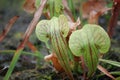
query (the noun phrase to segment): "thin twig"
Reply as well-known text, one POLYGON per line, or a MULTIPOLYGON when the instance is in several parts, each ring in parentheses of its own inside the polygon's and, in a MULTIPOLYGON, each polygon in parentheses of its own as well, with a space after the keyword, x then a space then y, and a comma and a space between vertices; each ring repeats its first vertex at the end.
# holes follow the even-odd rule
POLYGON ((37 49, 29 40, 27 43, 27 44, 30 49, 34 52, 38 50, 37 49))
POLYGON ((72 13, 69 8, 67 2, 67 0, 62 0, 62 2, 64 6, 64 11, 68 16, 70 19, 70 21, 75 22, 75 20, 72 14, 72 13))
POLYGON ((43 9, 47 1, 48 0, 41 0, 41 4, 37 11, 35 12, 33 20, 32 20, 27 29, 24 35, 23 36, 23 40, 20 45, 19 45, 17 50, 19 50, 19 48, 23 49, 25 45, 33 31, 36 26, 36 25, 38 22, 40 17, 41 17, 43 9))
POLYGON ((110 8, 105 8, 101 9, 101 10, 97 12, 92 11, 91 10, 90 15, 88 19, 88 23, 93 24, 98 24, 98 20, 100 16, 104 14, 106 12, 112 9, 110 8))
POLYGON ((102 72, 112 79, 115 80, 115 78, 104 68, 100 65, 98 65, 97 68, 102 72))
POLYGON ((13 16, 15 17, 11 18, 3 31, 0 35, 0 43, 2 41, 10 30, 12 26, 16 21, 19 17, 20 16, 13 16))
POLYGON ((118 16, 120 11, 120 1, 118 0, 114 0, 113 7, 112 14, 109 24, 108 29, 108 33, 111 38, 112 38, 114 31, 115 26, 116 28, 118 16))

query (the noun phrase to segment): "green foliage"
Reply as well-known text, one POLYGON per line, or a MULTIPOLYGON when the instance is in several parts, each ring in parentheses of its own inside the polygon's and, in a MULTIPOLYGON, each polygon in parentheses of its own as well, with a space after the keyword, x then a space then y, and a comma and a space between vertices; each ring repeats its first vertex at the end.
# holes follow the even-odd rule
POLYGON ((42 0, 36 0, 35 2, 35 6, 38 8, 40 5, 40 1, 42 0))
MULTIPOLYGON (((74 31, 71 35, 70 38, 69 42, 69 46, 73 54, 78 57, 83 56, 84 58, 85 63, 88 69, 88 77, 92 76, 96 69, 99 62, 99 53, 106 53, 109 49, 110 45, 110 41, 109 37, 105 31, 100 26, 91 24, 86 24, 88 25, 83 26, 83 28, 79 30, 74 31)), ((54 17, 50 20, 43 20, 39 22, 36 28, 36 34, 39 40, 40 40, 46 43, 47 43, 49 39, 51 43, 50 45, 52 46, 52 50, 57 56, 57 57, 60 61, 60 63, 66 72, 69 76, 70 77, 72 73, 71 72, 71 68, 72 67, 68 66, 70 61, 69 60, 73 61, 72 55, 68 47, 68 45, 65 39, 66 39, 67 35, 68 35, 69 29, 67 18, 63 15, 61 15, 57 18, 58 17, 54 17)))
POLYGON ((62 0, 54 0, 54 5, 56 6, 54 6, 56 14, 56 16, 59 16, 63 7, 62 6, 62 0))
POLYGON ((8 70, 4 78, 4 80, 8 80, 14 68, 16 63, 19 58, 19 57, 21 54, 22 50, 18 50, 20 51, 17 51, 13 57, 12 61, 8 70))
POLYGON ((73 0, 66 0, 68 1, 68 5, 74 17, 76 18, 75 8, 74 7, 73 0))
POLYGON ((57 17, 61 14, 62 14, 63 11, 61 10, 63 9, 62 4, 62 0, 50 0, 48 1, 49 3, 48 2, 50 14, 51 17, 56 16, 57 17))
POLYGON ((112 61, 110 60, 100 59, 101 62, 107 63, 113 65, 117 67, 120 67, 120 62, 112 61))
MULTIPOLYGON (((58 17, 59 15, 63 13, 63 9, 62 0, 48 0, 46 8, 44 10, 45 12, 49 11, 50 13, 51 18, 54 16, 58 17)), ((40 0, 36 0, 35 4, 37 8, 38 8, 40 4, 40 0)))
POLYGON ((71 34, 69 42, 69 46, 72 52, 75 56, 83 56, 84 58, 85 64, 87 65, 88 69, 88 76, 90 77, 95 71, 97 67, 99 56, 98 58, 100 52, 101 53, 105 53, 109 50, 110 44, 110 39, 106 32, 101 27, 97 25, 90 24, 86 24, 82 29, 75 31, 71 34))
POLYGON ((61 65, 70 78, 73 79, 73 78, 70 66, 69 67, 70 60, 74 60, 72 59, 72 55, 68 47, 68 45, 66 41, 66 38, 68 34, 69 30, 68 22, 66 17, 63 15, 58 16, 60 17, 54 17, 50 20, 44 20, 40 21, 36 27, 36 34, 39 40, 43 41, 43 42, 47 43, 48 40, 50 40, 51 44, 50 44, 52 47, 52 52, 56 54, 57 57, 60 62, 61 65))
POLYGON ((114 80, 120 80, 120 77, 119 77, 114 80))
MULTIPOLYGON (((46 5, 44 9, 44 12, 50 12, 50 15, 51 19, 49 20, 42 20, 37 24, 36 29, 36 35, 40 41, 45 42, 46 45, 49 50, 50 48, 51 53, 55 53, 61 65, 66 73, 69 77, 70 79, 74 80, 73 76, 72 71, 73 66, 77 66, 75 70, 80 70, 82 69, 77 69, 81 67, 80 64, 82 61, 80 63, 80 61, 76 64, 73 57, 78 56, 80 59, 81 55, 84 59, 85 64, 88 69, 88 77, 91 77, 96 70, 97 66, 99 63, 99 61, 110 64, 115 66, 120 67, 120 63, 118 62, 108 60, 100 59, 99 60, 99 55, 102 54, 106 53, 109 49, 110 45, 110 39, 108 35, 104 30, 104 29, 97 25, 90 24, 86 24, 87 22, 88 21, 84 21, 85 26, 83 26, 83 28, 79 30, 73 31, 74 32, 70 35, 67 34, 71 31, 69 27, 67 17, 66 19, 65 15, 60 15, 63 14, 63 8, 62 0, 48 0, 46 5), (79 64, 80 67, 78 67, 79 64), (72 67, 71 65, 72 62, 72 67), (48 43, 49 42, 51 43, 48 43)), ((4 79, 4 80, 8 80, 11 74, 18 59, 22 52, 25 54, 32 55, 38 57, 38 63, 41 61, 39 60, 44 58, 43 57, 38 51, 33 52, 37 54, 35 54, 27 53, 22 51, 22 49, 16 51, 12 61, 9 69, 4 79)), ((75 11, 74 5, 72 0, 66 0, 68 1, 68 5, 75 19, 77 17, 75 11)), ((40 5, 41 0, 36 0, 35 5, 38 8, 40 5)), ((4 53, 13 52, 15 51, 3 51, 4 53)), ((110 7, 114 4, 111 3, 106 6, 110 7)), ((2 3, 5 3, 5 1, 2 1, 2 3)), ((119 80, 120 78, 119 78, 115 80, 119 80)), ((81 2, 83 0, 79 1, 81 2)), ((7 4, 9 4, 8 2, 7 4)), ((0 52, 2 52, 1 50, 0 52)))
POLYGON ((50 28, 49 30, 50 26, 49 28, 50 24, 50 21, 46 20, 44 20, 40 21, 37 25, 36 30, 36 35, 38 38, 40 40, 44 42, 47 42, 49 40, 50 30, 49 32, 50 28))
POLYGON ((51 37, 52 33, 50 32, 54 30, 53 27, 54 26, 59 26, 57 28, 61 30, 59 31, 61 31, 63 36, 66 37, 68 35, 69 29, 66 17, 62 15, 59 17, 59 19, 56 17, 54 17, 50 20, 43 20, 38 23, 36 29, 36 34, 39 40, 44 41, 42 42, 47 42, 51 37), (59 24, 58 22, 59 20, 59 24))

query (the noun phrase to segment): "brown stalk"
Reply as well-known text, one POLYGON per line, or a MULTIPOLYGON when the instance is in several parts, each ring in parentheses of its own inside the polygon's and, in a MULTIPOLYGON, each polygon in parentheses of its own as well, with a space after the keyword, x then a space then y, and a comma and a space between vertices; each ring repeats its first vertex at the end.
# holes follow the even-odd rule
POLYGON ((63 72, 64 70, 60 64, 57 57, 56 57, 55 53, 51 53, 51 54, 44 57, 45 61, 50 61, 51 60, 55 69, 59 72, 63 72))
POLYGON ((114 0, 113 5, 112 15, 110 21, 109 22, 108 29, 108 33, 110 37, 111 39, 114 33, 114 28, 116 27, 117 23, 118 16, 120 11, 120 0, 114 0))
POLYGON ((104 14, 106 12, 112 9, 110 8, 105 8, 101 9, 101 10, 97 12, 92 11, 91 10, 90 15, 88 19, 88 23, 93 24, 98 24, 98 20, 100 16, 104 14))
POLYGON ((34 17, 30 24, 29 25, 23 37, 23 40, 20 45, 19 45, 17 50, 22 49, 23 49, 30 36, 32 32, 36 26, 36 25, 38 22, 40 17, 41 17, 43 9, 47 1, 48 0, 41 0, 41 4, 37 11, 35 12, 34 17))
POLYGON ((28 40, 27 44, 30 49, 34 52, 38 51, 37 50, 37 48, 29 41, 28 40))
MULTIPOLYGON (((34 52, 38 51, 36 47, 35 47, 33 43, 31 43, 28 39, 27 44, 27 46, 34 52)), ((23 36, 22 33, 21 36, 23 36)))
POLYGON ((62 0, 63 5, 64 7, 64 11, 68 16, 70 20, 70 21, 74 22, 75 20, 72 14, 72 13, 69 8, 67 2, 67 0, 62 0))
POLYGON ((80 57, 81 61, 81 66, 83 70, 83 79, 87 80, 86 79, 86 68, 83 56, 80 57))
POLYGON ((100 65, 98 65, 97 68, 102 72, 112 79, 115 80, 115 77, 114 77, 104 68, 100 65))
POLYGON ((0 42, 3 40, 12 27, 13 25, 19 17, 20 16, 13 16, 15 17, 11 18, 3 31, 0 35, 0 42))

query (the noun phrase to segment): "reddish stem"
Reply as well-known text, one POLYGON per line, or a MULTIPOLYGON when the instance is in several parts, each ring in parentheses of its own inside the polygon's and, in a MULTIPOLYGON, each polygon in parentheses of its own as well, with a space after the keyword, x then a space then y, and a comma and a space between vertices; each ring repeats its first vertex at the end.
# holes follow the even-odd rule
POLYGON ((104 68, 100 65, 98 65, 97 68, 102 72, 112 79, 115 80, 115 77, 114 77, 104 68))
POLYGON ((26 42, 28 41, 29 37, 32 33, 32 32, 36 26, 36 25, 38 22, 40 17, 41 17, 43 9, 47 1, 48 0, 41 0, 41 4, 37 11, 35 12, 33 20, 32 20, 27 29, 24 35, 24 38, 20 45, 19 45, 17 50, 20 50, 24 48, 26 42))
POLYGON ((86 80, 86 68, 83 56, 80 57, 81 61, 81 65, 83 70, 83 76, 84 80, 86 80))
POLYGON ((114 31, 115 26, 116 28, 118 16, 120 11, 120 0, 114 0, 113 7, 112 14, 109 24, 108 29, 108 33, 110 37, 111 38, 112 38, 114 31))
POLYGON ((75 20, 72 14, 72 13, 69 8, 67 2, 67 0, 62 0, 64 7, 64 12, 69 16, 70 20, 70 21, 74 22, 75 20))
POLYGON ((111 8, 106 8, 102 9, 99 11, 95 13, 91 12, 90 11, 90 15, 88 19, 88 23, 93 24, 98 24, 98 21, 99 17, 107 11, 111 10, 111 8))
POLYGON ((45 58, 43 58, 47 61, 50 61, 51 60, 55 69, 59 72, 63 72, 64 70, 60 64, 57 57, 56 57, 55 53, 51 53, 50 55, 45 56, 45 58))
POLYGON ((0 43, 2 41, 10 30, 12 26, 19 17, 20 16, 13 16, 15 17, 11 18, 3 31, 0 35, 0 43))
POLYGON ((27 43, 27 44, 30 49, 34 52, 38 50, 37 49, 29 40, 27 43))

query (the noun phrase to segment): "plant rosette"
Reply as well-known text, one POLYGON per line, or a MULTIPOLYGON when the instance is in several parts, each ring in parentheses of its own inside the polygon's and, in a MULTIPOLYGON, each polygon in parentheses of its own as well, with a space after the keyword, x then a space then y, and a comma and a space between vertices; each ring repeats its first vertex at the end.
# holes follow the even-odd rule
POLYGON ((70 38, 69 42, 69 46, 71 50, 74 55, 79 57, 82 56, 83 56, 85 65, 86 65, 88 70, 88 75, 86 76, 90 77, 92 76, 96 69, 99 62, 99 55, 102 54, 106 53, 109 50, 110 46, 110 39, 108 35, 103 28, 98 25, 92 24, 86 24, 82 29, 74 31, 71 35, 70 38))

